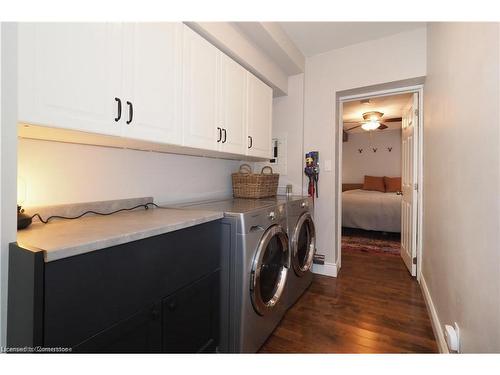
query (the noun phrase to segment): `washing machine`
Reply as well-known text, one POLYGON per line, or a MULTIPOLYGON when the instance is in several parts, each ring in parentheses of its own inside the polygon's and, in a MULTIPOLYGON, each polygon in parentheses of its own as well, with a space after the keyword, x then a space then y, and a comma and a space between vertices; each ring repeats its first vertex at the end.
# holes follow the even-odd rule
POLYGON ((277 203, 282 203, 286 204, 287 218, 287 233, 289 240, 289 244, 291 260, 291 265, 286 288, 286 297, 285 297, 287 309, 295 303, 310 285, 313 279, 312 268, 314 256, 316 249, 316 234, 313 216, 313 202, 311 197, 295 196, 278 196, 273 200, 277 203))
POLYGON ((229 224, 234 231, 234 244, 231 248, 228 284, 230 298, 228 318, 228 351, 239 353, 256 353, 279 323, 287 309, 286 290, 287 280, 291 272, 291 262, 287 232, 286 204, 273 201, 245 199, 229 199, 227 200, 192 205, 188 208, 224 212, 224 223, 229 224))

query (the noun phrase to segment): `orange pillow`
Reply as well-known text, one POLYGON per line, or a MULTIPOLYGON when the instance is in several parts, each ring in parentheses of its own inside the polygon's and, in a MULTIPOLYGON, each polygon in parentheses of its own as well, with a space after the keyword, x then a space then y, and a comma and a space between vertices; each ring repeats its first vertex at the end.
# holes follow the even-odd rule
POLYGON ((384 178, 382 177, 366 176, 365 174, 364 179, 363 190, 369 190, 376 191, 385 192, 384 178))
POLYGON ((384 176, 384 180, 385 188, 386 192, 397 192, 401 191, 401 177, 390 177, 384 176))

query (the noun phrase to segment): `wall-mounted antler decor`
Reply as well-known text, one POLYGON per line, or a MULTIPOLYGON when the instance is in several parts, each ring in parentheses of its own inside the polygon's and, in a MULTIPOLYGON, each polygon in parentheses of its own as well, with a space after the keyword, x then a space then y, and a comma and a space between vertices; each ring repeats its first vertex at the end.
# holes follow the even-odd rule
MULTIPOLYGON (((372 152, 375 153, 377 153, 378 149, 378 147, 370 147, 372 152)), ((357 150, 359 154, 362 154, 364 149, 362 148, 358 148, 357 150)), ((390 147, 386 147, 386 148, 388 152, 392 152, 393 148, 392 146, 390 147)))

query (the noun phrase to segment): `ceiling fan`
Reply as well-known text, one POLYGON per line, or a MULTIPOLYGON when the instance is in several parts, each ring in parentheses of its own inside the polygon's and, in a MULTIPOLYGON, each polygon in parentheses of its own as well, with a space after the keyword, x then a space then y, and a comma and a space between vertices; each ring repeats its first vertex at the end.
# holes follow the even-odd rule
MULTIPOLYGON (((362 113, 363 121, 351 122, 344 122, 345 125, 350 123, 355 124, 359 124, 350 128, 343 130, 347 132, 360 127, 364 130, 368 131, 379 130, 383 130, 389 127, 385 124, 380 122, 384 114, 378 111, 371 111, 362 113)), ((383 120, 386 122, 401 122, 403 118, 399 117, 388 119, 383 120)))

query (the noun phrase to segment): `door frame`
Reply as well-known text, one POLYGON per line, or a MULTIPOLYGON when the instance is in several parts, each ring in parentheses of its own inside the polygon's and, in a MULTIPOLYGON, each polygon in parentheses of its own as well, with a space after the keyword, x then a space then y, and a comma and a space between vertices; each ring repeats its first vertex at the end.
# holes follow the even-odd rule
POLYGON ((337 222, 335 229, 335 234, 337 253, 337 267, 341 268, 341 253, 342 209, 342 177, 343 125, 343 104, 350 101, 366 99, 376 97, 390 96, 399 94, 418 93, 418 119, 416 136, 418 145, 416 151, 417 165, 417 198, 416 207, 417 211, 416 236, 416 242, 417 268, 416 275, 417 281, 420 281, 422 272, 422 249, 423 209, 423 111, 423 96, 424 84, 406 86, 397 88, 374 91, 353 95, 339 96, 337 102, 338 114, 336 124, 336 147, 337 145, 336 162, 337 173, 336 180, 336 210, 335 214, 337 222))

